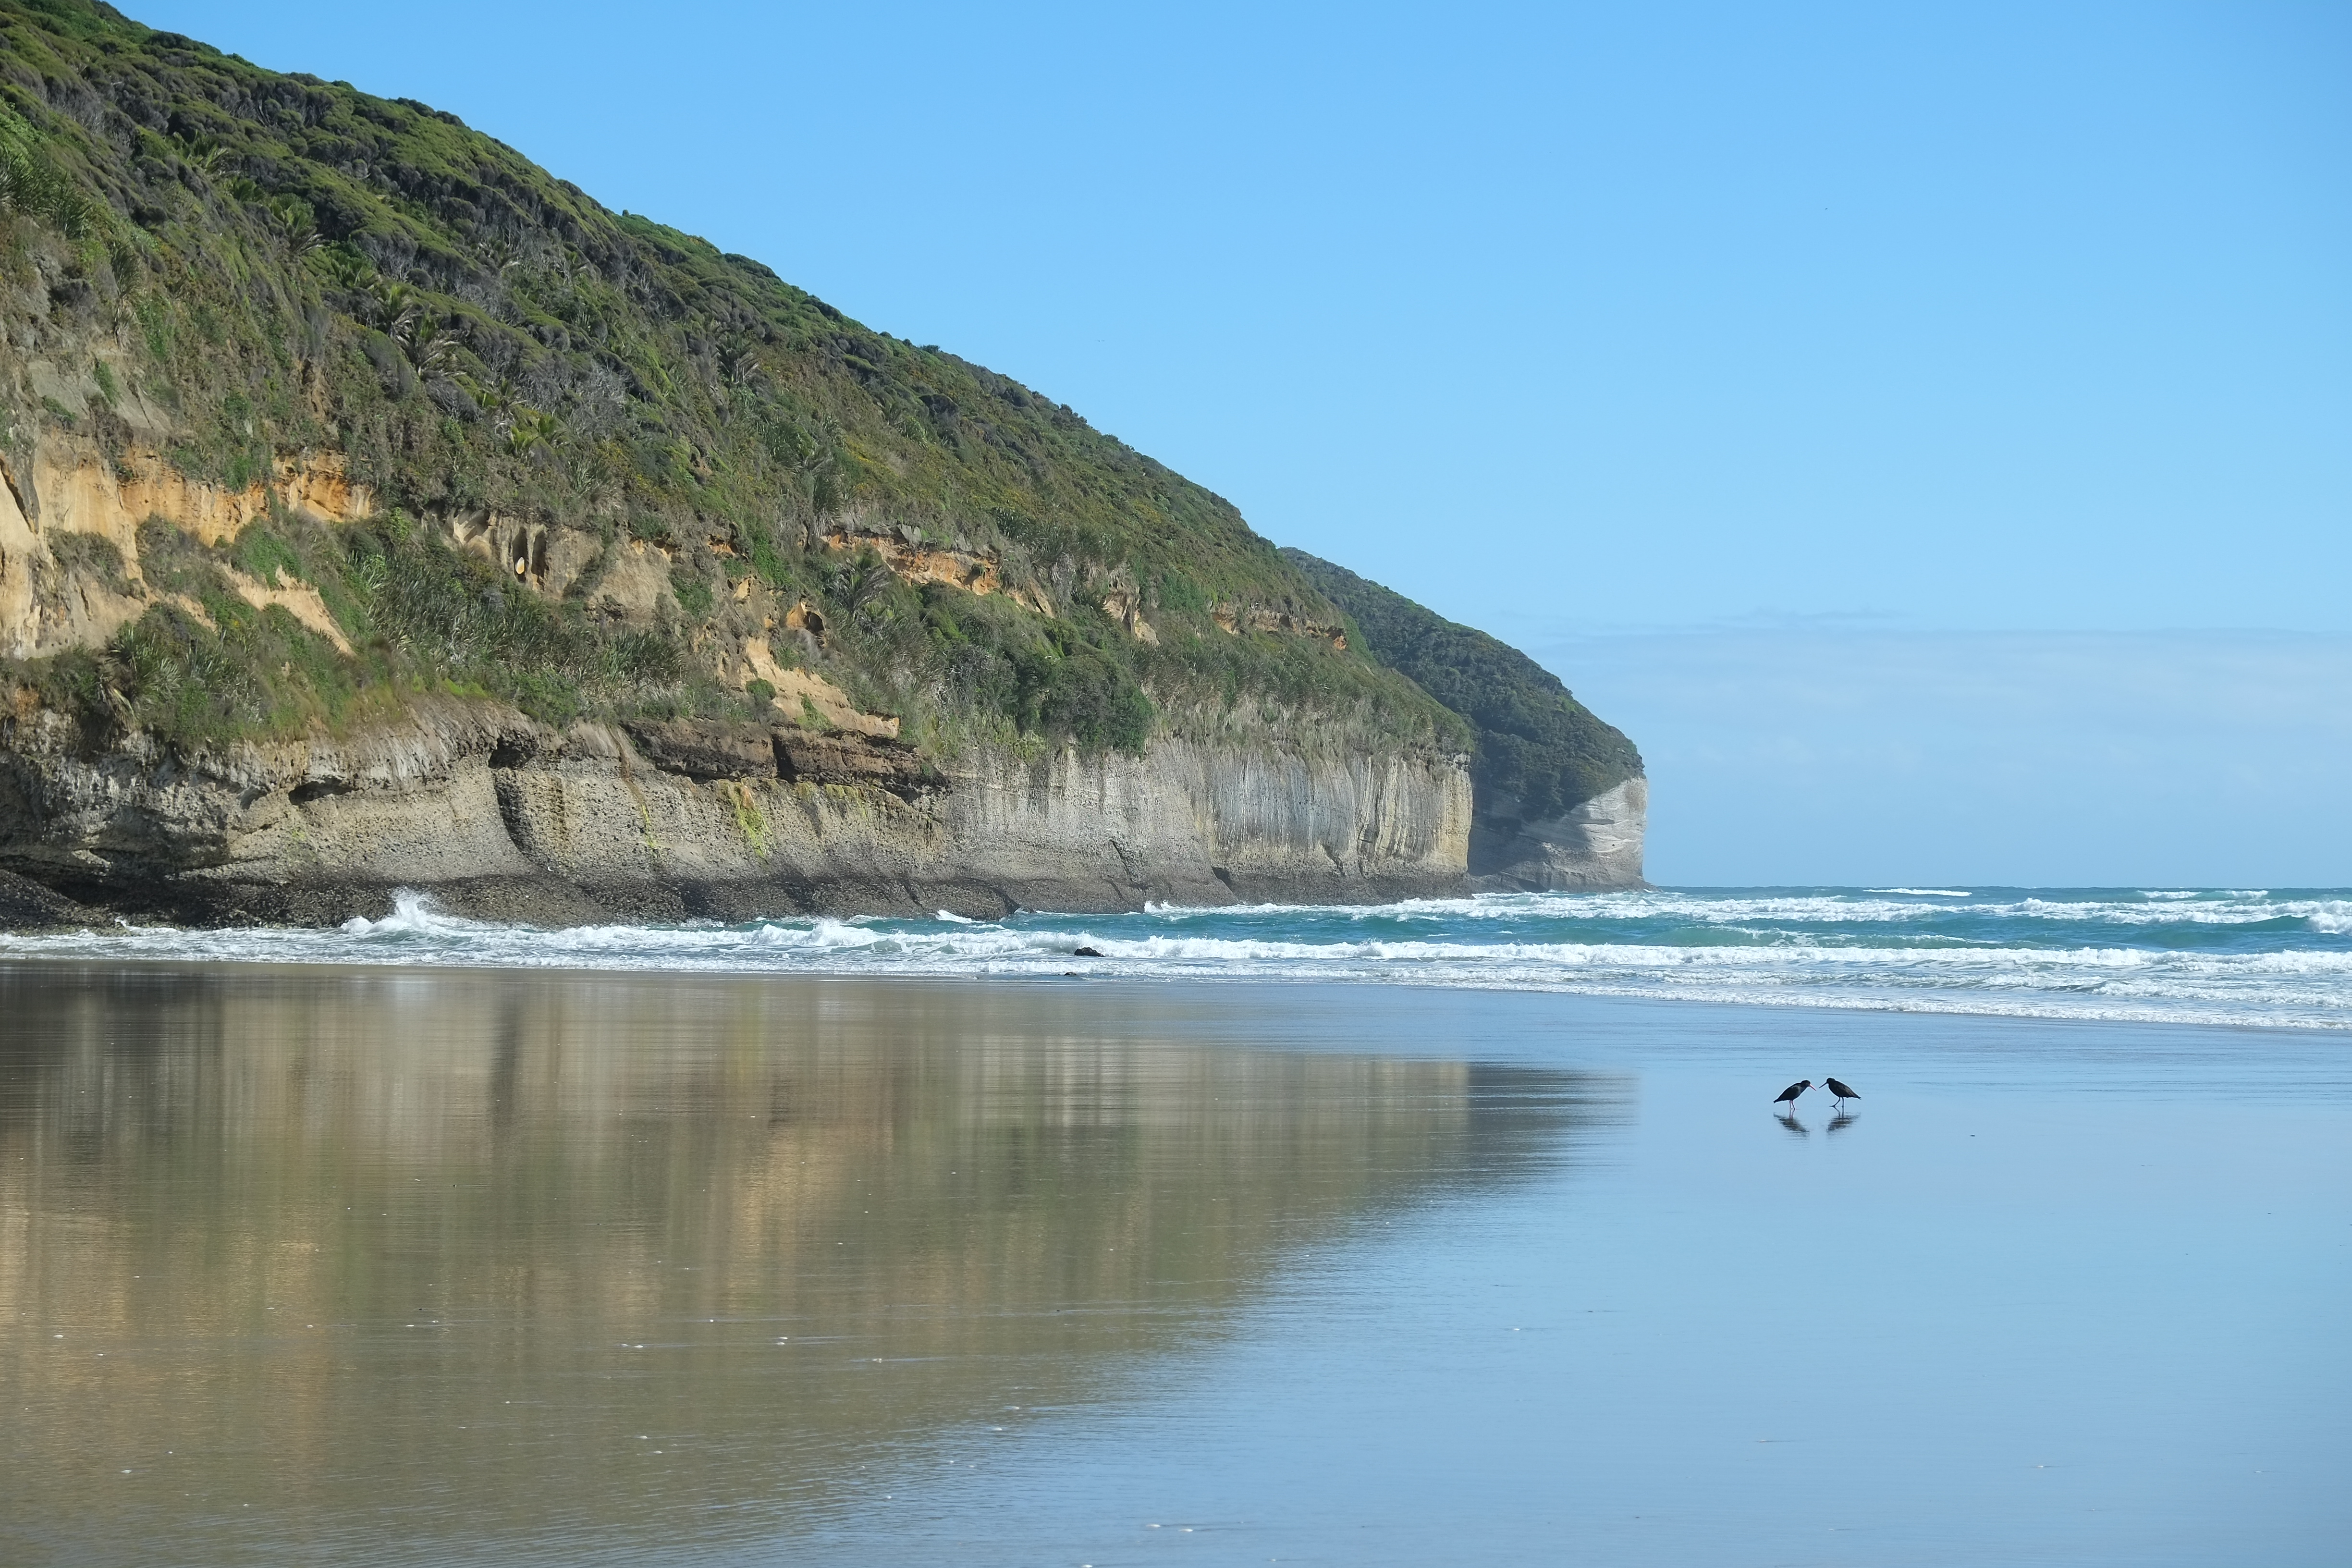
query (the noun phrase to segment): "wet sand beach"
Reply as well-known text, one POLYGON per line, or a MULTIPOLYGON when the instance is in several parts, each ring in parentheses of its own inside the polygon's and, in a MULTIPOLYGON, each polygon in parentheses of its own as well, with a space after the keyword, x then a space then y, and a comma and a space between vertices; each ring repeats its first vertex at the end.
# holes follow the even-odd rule
POLYGON ((902 980, 27 962, 0 968, 0 1559, 19 1563, 2337 1563, 2352 1542, 2341 1478, 2352 1458, 2352 1079, 2340 1033, 1753 1008, 1511 992, 1243 982, 902 980), (1783 1083, 1834 1073, 1864 1092, 1841 1117, 1817 1090, 1785 1121, 1768 1108, 1783 1083))

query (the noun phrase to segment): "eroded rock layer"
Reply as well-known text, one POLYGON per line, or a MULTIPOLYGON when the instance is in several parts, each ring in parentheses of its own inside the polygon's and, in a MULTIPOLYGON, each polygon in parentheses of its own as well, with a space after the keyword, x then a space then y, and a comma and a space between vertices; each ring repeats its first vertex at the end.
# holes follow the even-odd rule
MULTIPOLYGON (((548 728, 490 703, 425 703, 408 722, 343 741, 244 745, 188 759, 132 735, 98 741, 46 710, 11 720, 0 754, 0 866, 86 908, 191 921, 333 921, 383 911, 394 888, 420 888, 457 911, 518 920, 745 918, 818 911, 1000 915, 1020 907, 1085 910, 1265 899, 1370 900, 1462 890, 1470 825, 1468 774, 1451 761, 1157 742, 1141 756, 1059 751, 1025 761, 999 752, 939 764, 885 737, 709 722, 548 728)), ((75 913, 25 889, 23 923, 69 923, 75 913)))

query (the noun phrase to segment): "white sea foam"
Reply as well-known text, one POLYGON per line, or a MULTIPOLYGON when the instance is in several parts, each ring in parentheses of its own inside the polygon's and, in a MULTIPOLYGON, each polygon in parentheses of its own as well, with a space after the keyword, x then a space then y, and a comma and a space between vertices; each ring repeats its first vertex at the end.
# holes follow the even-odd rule
POLYGON ((1580 895, 1489 895, 1360 906, 1151 907, 1139 915, 1029 916, 982 923, 944 912, 931 921, 815 917, 739 923, 609 924, 547 931, 461 919, 407 891, 382 919, 352 918, 337 930, 192 931, 122 925, 63 936, 0 937, 0 956, 626 969, 917 977, 1060 975, 1080 962, 1087 974, 1158 979, 1233 977, 1527 989, 1780 1005, 2352 1028, 2352 897, 2270 898, 2266 892, 2219 891, 2152 901, 2137 891, 2069 895, 1915 890, 1700 892, 1644 889, 1580 895), (1076 961, 1078 946, 1103 956, 1076 961))
POLYGON ((1923 897, 1941 897, 1966 898, 1974 896, 1969 890, 1957 889, 1901 888, 1865 889, 1866 892, 1880 894, 1893 894, 1923 897))

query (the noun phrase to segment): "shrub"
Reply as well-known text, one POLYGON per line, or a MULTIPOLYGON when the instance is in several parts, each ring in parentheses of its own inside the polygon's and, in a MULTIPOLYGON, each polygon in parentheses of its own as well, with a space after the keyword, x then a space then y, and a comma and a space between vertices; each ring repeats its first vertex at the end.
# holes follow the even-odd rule
POLYGON ((71 531, 49 534, 48 544, 53 560, 61 571, 96 579, 115 593, 127 593, 131 586, 121 551, 111 541, 96 534, 71 531))
POLYGON ((709 582, 698 574, 681 566, 673 568, 670 575, 673 592, 682 610, 695 618, 705 618, 710 614, 714 602, 713 589, 709 582))
POLYGON ((257 522, 245 528, 236 538, 231 552, 232 560, 240 570, 268 586, 277 587, 303 578, 301 559, 290 544, 257 522))

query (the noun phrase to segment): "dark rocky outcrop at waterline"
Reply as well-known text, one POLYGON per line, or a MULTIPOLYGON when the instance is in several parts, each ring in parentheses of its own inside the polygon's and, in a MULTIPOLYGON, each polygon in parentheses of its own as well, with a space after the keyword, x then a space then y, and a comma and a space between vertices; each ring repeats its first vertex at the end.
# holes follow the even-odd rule
POLYGON ((23 932, 69 930, 102 918, 98 912, 68 899, 45 885, 10 871, 0 870, 0 931, 23 932))

